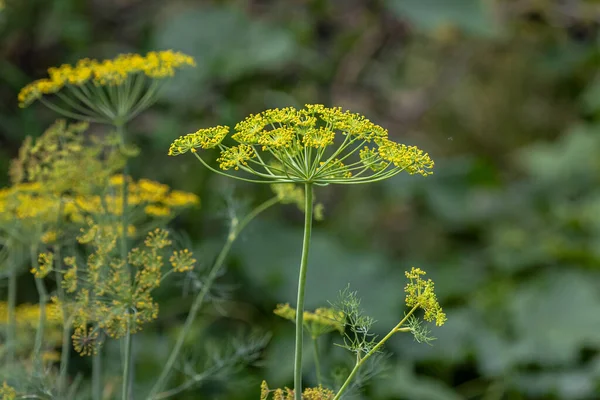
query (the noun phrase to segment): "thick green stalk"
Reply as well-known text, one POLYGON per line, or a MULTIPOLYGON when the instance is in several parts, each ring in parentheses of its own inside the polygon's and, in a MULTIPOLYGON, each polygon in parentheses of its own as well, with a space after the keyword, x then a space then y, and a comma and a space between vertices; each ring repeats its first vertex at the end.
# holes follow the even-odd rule
POLYGON ((418 304, 412 308, 398 324, 380 341, 363 357, 358 359, 358 360, 350 374, 338 392, 335 396, 333 400, 339 400, 341 396, 349 387, 351 382, 357 373, 360 368, 372 355, 376 353, 383 344, 396 333, 401 330, 402 325, 406 322, 411 315, 416 311, 419 306, 418 304))
POLYGON ((183 327, 164 367, 148 395, 148 399, 153 399, 163 388, 171 372, 173 367, 179 356, 184 342, 206 297, 224 262, 234 242, 247 224, 259 214, 279 202, 279 198, 275 197, 264 202, 253 210, 237 225, 233 225, 224 245, 217 257, 205 281, 201 290, 196 297, 189 312, 183 327))
POLYGON ((92 368, 92 400, 102 400, 102 356, 101 349, 98 349, 97 353, 93 355, 92 368))
POLYGON ((302 255, 299 274, 297 300, 296 323, 295 348, 294 377, 294 391, 295 400, 302 400, 302 360, 303 338, 303 317, 304 307, 305 289, 308 261, 309 250, 311 237, 313 213, 313 184, 307 182, 305 185, 305 216, 304 233, 302 255))
POLYGON ((132 367, 132 344, 130 328, 130 320, 131 316, 127 315, 128 320, 127 324, 127 333, 124 339, 124 361, 123 365, 122 388, 122 400, 130 400, 130 386, 132 367))
POLYGON ((11 256, 13 249, 9 247, 8 261, 9 274, 8 299, 8 312, 7 335, 7 365, 10 365, 15 359, 15 355, 16 345, 15 341, 16 333, 16 306, 17 284, 17 269, 13 262, 13 257, 11 256))
POLYGON ((320 364, 319 352, 318 341, 318 337, 314 337, 312 338, 313 342, 313 351, 317 381, 317 384, 320 385, 322 384, 322 380, 320 364))

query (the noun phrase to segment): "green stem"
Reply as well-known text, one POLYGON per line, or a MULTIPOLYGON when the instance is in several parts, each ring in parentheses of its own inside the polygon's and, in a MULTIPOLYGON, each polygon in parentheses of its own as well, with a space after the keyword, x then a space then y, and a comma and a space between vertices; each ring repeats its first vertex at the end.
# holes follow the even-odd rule
MULTIPOLYGON (((35 278, 35 282, 39 297, 39 319, 35 339, 33 358, 34 358, 34 367, 36 375, 40 377, 43 375, 43 361, 42 356, 43 340, 46 318, 46 304, 48 297, 46 288, 42 278, 35 278)), ((37 246, 33 245, 30 250, 32 266, 36 266, 37 258, 37 246)))
POLYGON ((102 356, 101 349, 98 349, 97 353, 93 355, 92 372, 92 400, 102 400, 102 356))
MULTIPOLYGON (((122 258, 124 262, 127 262, 128 245, 127 241, 128 223, 128 164, 126 161, 123 170, 122 197, 122 204, 121 221, 122 229, 120 245, 121 258, 122 258)), ((120 143, 122 148, 126 145, 124 124, 115 122, 114 126, 115 126, 120 143)))
MULTIPOLYGON (((127 269, 129 269, 129 265, 127 261, 128 257, 128 243, 127 236, 129 223, 128 218, 128 164, 126 161, 123 170, 122 197, 121 224, 120 257, 125 264, 127 269)), ((134 363, 132 357, 132 337, 130 328, 131 316, 127 315, 128 321, 127 331, 124 340, 124 364, 123 369, 122 400, 128 400, 131 392, 132 378, 132 371, 134 363)), ((113 121, 119 138, 121 149, 126 145, 125 130, 123 121, 113 121)))
POLYGON ((8 313, 7 336, 8 359, 7 365, 10 366, 15 359, 15 355, 16 345, 15 341, 16 323, 16 306, 17 284, 17 269, 11 260, 13 259, 10 255, 13 249, 9 249, 9 253, 8 266, 10 270, 8 292, 8 313))
POLYGON ((201 290, 196 297, 191 307, 183 327, 164 367, 148 395, 148 399, 154 399, 158 393, 162 390, 170 374, 175 363, 179 356, 184 342, 206 297, 224 262, 234 242, 247 224, 259 214, 279 202, 279 198, 275 197, 264 202, 249 213, 244 218, 239 224, 232 226, 231 230, 204 283, 201 290))
MULTIPOLYGON (((67 317, 67 311, 64 288, 62 286, 62 266, 61 249, 59 245, 55 245, 53 249, 55 262, 55 274, 58 296, 62 309, 63 320, 62 341, 60 368, 58 386, 59 395, 63 396, 66 390, 66 386, 68 366, 71 345, 70 340, 71 333, 70 324, 67 317)), ((63 213, 59 212, 59 216, 63 213)))
POLYGON ((341 396, 349 387, 351 382, 357 373, 360 368, 372 355, 376 353, 383 344, 396 333, 401 330, 402 325, 406 322, 411 315, 416 311, 419 305, 415 305, 395 327, 380 341, 363 357, 358 359, 356 364, 348 377, 333 399, 334 400, 339 400, 341 396))
POLYGON ((308 181, 305 185, 305 216, 304 233, 302 255, 299 276, 297 300, 296 325, 295 346, 294 379, 294 392, 295 400, 302 400, 302 360, 303 338, 303 318, 306 278, 310 243, 312 227, 313 203, 313 184, 308 181))
POLYGON ((128 320, 127 325, 127 333, 124 339, 124 363, 123 367, 122 390, 122 400, 130 400, 130 387, 132 360, 132 345, 131 347, 132 338, 130 330, 130 320, 131 316, 127 315, 128 320))
POLYGON ((319 386, 322 385, 322 380, 319 355, 318 341, 318 337, 313 337, 313 346, 314 358, 316 374, 317 379, 317 383, 319 386))

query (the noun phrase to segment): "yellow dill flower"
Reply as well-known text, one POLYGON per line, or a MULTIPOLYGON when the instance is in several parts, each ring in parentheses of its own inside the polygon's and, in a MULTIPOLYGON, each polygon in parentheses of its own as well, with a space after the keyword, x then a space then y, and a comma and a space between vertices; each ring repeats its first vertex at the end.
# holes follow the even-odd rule
POLYGON ((184 207, 196 205, 200 204, 200 200, 198 196, 192 193, 175 190, 172 190, 162 201, 162 203, 168 206, 173 207, 184 207))
MULTIPOLYGON (((2 387, 0 387, 0 396, 2 396, 2 400, 15 400, 17 395, 17 394, 16 390, 12 387, 8 385, 6 381, 4 381, 2 387)), ((1 6, 0 9, 2 8, 1 6)))
POLYGON ((64 262, 66 266, 70 267, 64 274, 63 279, 61 283, 63 288, 69 293, 75 292, 77 288, 77 266, 75 257, 65 257, 64 262))
POLYGON ((31 273, 33 273, 36 278, 44 278, 52 269, 53 261, 53 257, 54 257, 53 253, 41 253, 38 257, 38 266, 31 269, 31 273))
POLYGON ((161 249, 171 244, 171 242, 168 238, 169 232, 163 229, 158 228, 148 234, 145 241, 145 245, 151 248, 161 249))
POLYGON ((137 183, 137 187, 139 191, 138 195, 139 195, 142 201, 153 202, 157 202, 162 200, 165 195, 169 190, 169 186, 167 185, 146 179, 140 179, 137 183))
POLYGON ((168 51, 150 52, 144 56, 137 54, 122 54, 113 59, 104 60, 82 59, 74 65, 65 64, 48 69, 48 78, 37 80, 27 85, 20 91, 18 98, 20 107, 25 107, 38 100, 66 116, 86 121, 118 123, 128 120, 150 105, 158 89, 155 81, 174 76, 176 70, 188 66, 196 66, 193 58, 181 52, 168 51), (62 95, 51 99, 47 97, 60 91, 66 91, 62 95))
POLYGON ((438 302, 434 290, 434 284, 431 279, 425 280, 421 277, 427 274, 421 269, 412 267, 410 272, 405 272, 406 277, 409 279, 409 283, 407 283, 404 290, 406 294, 405 302, 408 307, 413 307, 417 306, 424 310, 424 319, 428 321, 435 321, 436 325, 439 326, 443 325, 446 320, 446 316, 438 302))
POLYGON ((156 217, 167 217, 171 215, 171 210, 169 207, 163 206, 153 205, 149 205, 144 208, 145 213, 148 215, 156 217))
MULTIPOLYGON (((294 400, 294 390, 288 388, 280 389, 270 389, 266 381, 263 380, 261 384, 261 389, 260 400, 268 400, 271 393, 272 395, 272 400, 294 400)), ((331 400, 335 397, 335 393, 331 390, 323 387, 320 385, 317 387, 304 389, 302 396, 302 400, 331 400)))
POLYGON ((232 168, 237 169, 241 166, 246 166, 248 165, 247 161, 254 157, 253 147, 244 144, 240 144, 240 145, 229 148, 223 151, 220 156, 217 160, 221 169, 226 170, 232 168))
POLYGON ((295 131, 293 129, 284 127, 279 127, 269 131, 265 131, 260 134, 258 138, 258 144, 262 145, 262 149, 265 150, 272 148, 278 149, 290 147, 295 139, 296 135, 295 131))
POLYGON ((169 151, 169 155, 178 155, 190 151, 195 152, 197 148, 207 149, 217 147, 229 132, 229 127, 217 126, 212 128, 201 129, 193 133, 188 134, 177 139, 171 144, 169 151))
POLYGON ((190 151, 208 168, 218 173, 235 178, 253 182, 302 183, 324 185, 332 183, 349 184, 373 182, 389 178, 403 171, 413 174, 429 175, 434 164, 429 155, 416 147, 396 143, 389 139, 387 130, 373 123, 362 115, 343 110, 339 107, 328 108, 322 105, 306 105, 303 109, 297 110, 291 107, 267 110, 248 117, 236 124, 231 138, 239 143, 231 148, 223 142, 229 128, 219 126, 219 138, 208 146, 200 142, 210 130, 201 130, 196 134, 187 135, 175 140, 169 150, 169 155, 175 156, 190 151), (259 179, 250 179, 230 173, 214 170, 195 149, 218 147, 220 154, 217 161, 221 170, 239 170, 257 176, 259 179))
POLYGON ((324 148, 333 144, 335 135, 335 132, 329 129, 323 127, 317 128, 319 129, 312 128, 306 131, 303 137, 303 143, 305 146, 317 148, 324 148))
POLYGON ((185 249, 180 251, 175 251, 169 260, 172 264, 173 268, 176 272, 184 272, 193 270, 196 259, 193 258, 193 253, 188 250, 189 249, 185 249))
POLYGON ((41 238, 42 243, 49 244, 56 242, 57 238, 57 232, 54 230, 49 230, 44 233, 41 238))
POLYGON ((72 336, 73 346, 76 351, 82 356, 89 356, 97 354, 99 345, 98 338, 98 332, 92 328, 80 327, 76 327, 72 336))

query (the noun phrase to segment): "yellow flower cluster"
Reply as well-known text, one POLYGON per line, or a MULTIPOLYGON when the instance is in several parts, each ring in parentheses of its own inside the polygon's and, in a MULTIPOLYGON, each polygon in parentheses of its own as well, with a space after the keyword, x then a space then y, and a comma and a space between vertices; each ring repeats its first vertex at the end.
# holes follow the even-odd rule
POLYGON ((84 122, 67 124, 65 120, 59 119, 54 123, 39 137, 34 141, 27 137, 20 149, 18 157, 11 162, 10 175, 13 184, 20 184, 26 182, 40 182, 43 190, 57 194, 68 193, 88 194, 96 191, 103 186, 107 179, 123 167, 126 159, 120 152, 114 151, 115 146, 118 141, 112 134, 106 137, 88 136, 84 134, 88 128, 88 124, 84 122))
POLYGON ((186 66, 196 66, 193 58, 182 53, 168 50, 169 51, 151 52, 144 56, 137 54, 122 54, 113 59, 100 61, 92 59, 82 59, 74 66, 66 64, 56 68, 48 68, 48 78, 34 81, 23 88, 18 95, 19 105, 24 108, 44 95, 56 93, 66 86, 82 86, 90 82, 95 86, 118 86, 124 84, 128 77, 138 74, 142 74, 150 78, 157 79, 173 76, 176 69, 186 66))
MULTIPOLYGON (((303 318, 303 322, 304 326, 314 339, 322 335, 336 330, 343 334, 345 322, 345 316, 342 312, 329 308, 317 308, 314 312, 304 311, 303 318)), ((295 322, 296 316, 296 310, 288 304, 278 304, 274 312, 277 315, 281 317, 295 322)))
MULTIPOLYGON (((110 178, 109 187, 105 194, 101 195, 84 194, 80 195, 59 195, 51 193, 41 183, 23 183, 14 185, 9 188, 0 189, 0 224, 10 224, 17 220, 38 225, 55 224, 60 209, 65 221, 70 221, 76 223, 82 223, 88 215, 103 214, 121 215, 123 210, 122 185, 123 175, 116 175, 110 178)), ((141 207, 147 216, 161 218, 170 217, 185 208, 199 204, 199 197, 192 193, 175 190, 171 191, 168 186, 152 180, 142 179, 138 181, 130 181, 128 185, 128 205, 133 208, 141 207)), ((44 242, 50 243, 56 240, 57 231, 51 230, 44 233, 44 242)))
POLYGON ((52 269, 54 260, 53 253, 41 253, 38 257, 38 266, 32 268, 30 272, 35 275, 36 278, 45 278, 52 269))
MULTIPOLYGON (((39 321, 40 308, 38 304, 23 304, 18 306, 15 311, 17 327, 22 327, 37 328, 39 321)), ((54 304, 45 304, 45 310, 46 320, 49 326, 58 326, 62 325, 63 317, 61 308, 54 304)), ((0 323, 5 323, 8 319, 8 304, 5 302, 0 302, 0 323)))
MULTIPOLYGON (((2 387, 0 387, 0 395, 2 400, 15 400, 17 395, 17 394, 16 390, 12 387, 8 385, 6 381, 4 381, 2 387)), ((0 12, 2 8, 2 3, 0 1, 0 12)))
POLYGON ((409 281, 404 289, 406 296, 405 302, 408 307, 413 307, 417 306, 424 310, 424 319, 431 322, 435 320, 436 326, 442 326, 446 320, 446 316, 437 300, 436 294, 434 292, 434 284, 430 279, 426 280, 421 277, 427 274, 419 268, 412 267, 410 272, 404 272, 409 281))
POLYGON ((194 153, 208 167, 197 153, 197 149, 217 148, 221 151, 217 161, 221 170, 238 169, 259 176, 263 181, 333 183, 359 183, 385 179, 401 171, 428 176, 434 164, 429 155, 416 147, 399 144, 389 139, 387 131, 359 114, 343 111, 338 107, 329 108, 322 105, 308 105, 299 110, 292 107, 280 109, 271 109, 255 115, 251 115, 237 124, 231 138, 239 144, 232 146, 223 144, 230 128, 221 126, 201 130, 178 138, 170 146, 169 155, 174 156, 190 152, 194 153))
MULTIPOLYGON (((74 332, 72 338, 75 349, 82 355, 95 354, 99 345, 98 338, 99 329, 104 330, 111 338, 120 338, 128 332, 135 333, 142 329, 143 325, 157 318, 158 314, 158 305, 151 295, 167 274, 163 271, 164 263, 163 255, 171 243, 167 230, 158 229, 149 232, 144 241, 144 247, 131 249, 125 260, 112 255, 118 239, 117 231, 109 225, 99 225, 90 219, 88 228, 84 230, 78 239, 80 243, 93 245, 94 251, 88 256, 85 268, 79 268, 76 257, 64 257, 64 263, 68 268, 64 274, 63 286, 68 293, 75 293, 74 298, 65 304, 74 320, 74 332), (133 276, 129 273, 132 266, 135 272, 133 276)), ((174 272, 185 272, 193 269, 196 261, 188 249, 172 252, 170 260, 174 272)))
MULTIPOLYGON (((263 381, 261 385, 261 391, 260 400, 268 400, 270 395, 272 395, 272 400, 294 400, 294 390, 288 388, 280 389, 270 389, 266 381, 263 381)), ((315 388, 307 388, 303 390, 302 397, 303 400, 331 400, 335 397, 335 393, 331 390, 320 386, 315 388)))
POLYGON ((169 260, 172 264, 173 268, 176 272, 184 272, 193 270, 196 259, 194 259, 192 253, 187 249, 183 249, 185 250, 175 251, 169 260))

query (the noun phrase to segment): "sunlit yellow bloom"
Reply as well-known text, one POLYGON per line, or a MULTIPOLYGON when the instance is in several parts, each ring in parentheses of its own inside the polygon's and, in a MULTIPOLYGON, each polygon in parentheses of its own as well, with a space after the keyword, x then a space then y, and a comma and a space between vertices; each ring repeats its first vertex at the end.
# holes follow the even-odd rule
POLYGON ((191 206, 199 204, 200 200, 198 196, 192 193, 175 190, 173 190, 161 201, 166 205, 172 207, 184 207, 191 206))
POLYGON ((327 184, 334 183, 347 184, 373 182, 386 179, 403 171, 413 174, 429 175, 434 164, 429 155, 416 147, 396 143, 389 139, 387 130, 373 123, 362 115, 343 110, 339 107, 328 108, 322 105, 306 105, 303 109, 297 110, 291 107, 272 109, 248 117, 235 125, 235 131, 230 137, 239 144, 231 147, 223 141, 228 131, 226 127, 203 129, 175 140, 168 151, 173 156, 191 152, 208 168, 221 174, 243 180, 251 180, 241 176, 214 170, 200 155, 196 150, 217 147, 220 153, 217 161, 221 170, 240 170, 258 177, 251 182, 282 182, 327 184), (215 129, 219 131, 218 140, 213 139, 215 129))
POLYGON ((169 207, 157 205, 149 205, 144 208, 145 213, 148 215, 158 217, 167 217, 171 215, 171 210, 169 207))
POLYGON ((22 89, 18 96, 20 106, 25 107, 45 95, 56 93, 66 86, 79 87, 91 82, 92 86, 119 86, 125 83, 128 77, 141 74, 154 79, 159 79, 173 76, 176 69, 186 66, 196 66, 193 58, 182 53, 170 51, 151 52, 144 56, 137 54, 122 54, 113 59, 100 61, 89 59, 80 60, 75 66, 66 64, 48 69, 48 78, 35 81, 29 84, 22 89))
POLYGON ((435 321, 436 325, 440 326, 444 324, 446 320, 446 316, 441 307, 434 292, 434 283, 430 279, 426 280, 421 277, 427 273, 419 268, 413 267, 410 272, 404 272, 409 281, 405 287, 406 298, 405 302, 408 307, 413 307, 417 306, 424 310, 424 319, 428 321, 435 321))

